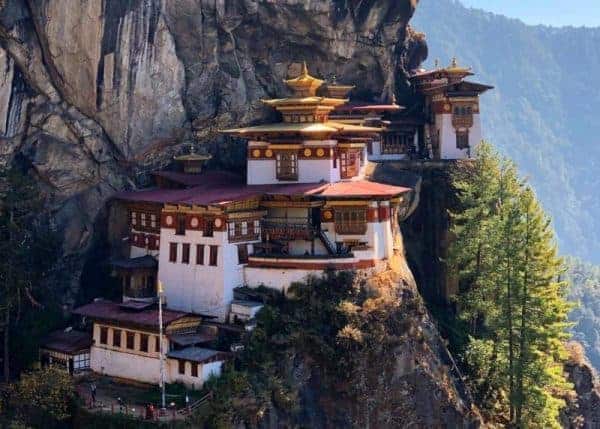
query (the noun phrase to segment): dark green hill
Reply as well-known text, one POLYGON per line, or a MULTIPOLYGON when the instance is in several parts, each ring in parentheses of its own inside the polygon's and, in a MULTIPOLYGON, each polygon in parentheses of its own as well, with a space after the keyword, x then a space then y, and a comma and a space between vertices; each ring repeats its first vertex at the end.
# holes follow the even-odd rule
POLYGON ((426 34, 429 47, 428 67, 438 57, 444 65, 454 55, 462 63, 472 66, 478 80, 494 85, 496 90, 484 95, 482 110, 486 137, 518 163, 523 173, 529 176, 547 210, 553 217, 563 253, 576 255, 596 263, 600 261, 600 154, 600 29, 572 28, 554 28, 539 26, 528 26, 517 20, 465 7, 455 0, 421 0, 411 25, 426 34))

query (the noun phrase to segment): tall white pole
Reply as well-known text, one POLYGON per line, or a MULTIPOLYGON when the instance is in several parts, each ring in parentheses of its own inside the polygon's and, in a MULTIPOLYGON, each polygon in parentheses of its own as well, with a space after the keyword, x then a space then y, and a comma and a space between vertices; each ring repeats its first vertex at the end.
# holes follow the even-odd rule
POLYGON ((163 324, 162 305, 162 301, 164 292, 162 282, 158 280, 158 287, 159 309, 158 318, 159 316, 159 349, 160 371, 161 402, 161 409, 166 409, 165 381, 164 355, 163 336, 163 324))

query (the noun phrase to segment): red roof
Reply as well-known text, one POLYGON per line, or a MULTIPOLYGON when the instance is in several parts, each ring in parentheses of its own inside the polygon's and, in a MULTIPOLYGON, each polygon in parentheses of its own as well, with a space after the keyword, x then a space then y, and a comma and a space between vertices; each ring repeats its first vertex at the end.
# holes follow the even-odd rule
POLYGON ((43 340, 40 345, 41 348, 55 351, 68 354, 72 354, 84 350, 89 349, 92 343, 92 338, 89 333, 72 330, 59 330, 61 331, 56 331, 49 334, 43 340))
MULTIPOLYGON (((118 303, 105 300, 98 300, 73 310, 74 314, 88 317, 93 320, 95 320, 120 323, 154 329, 158 330, 159 326, 158 321, 158 310, 157 306, 139 311, 124 308, 118 303)), ((165 326, 181 318, 194 315, 187 313, 165 309, 163 311, 163 322, 165 326)))
POLYGON ((154 175, 188 187, 202 185, 210 185, 228 183, 243 183, 244 179, 243 177, 231 172, 223 171, 208 171, 201 174, 193 174, 171 171, 159 171, 153 173, 154 175))
POLYGON ((367 181, 361 180, 363 181, 352 181, 340 182, 328 184, 322 192, 318 193, 319 196, 330 197, 360 197, 364 196, 375 197, 392 197, 412 190, 410 188, 388 185, 380 183, 367 181))
POLYGON ((265 194, 276 195, 309 195, 313 192, 325 186, 319 183, 276 185, 243 185, 228 183, 230 184, 205 184, 186 189, 157 189, 128 192, 124 192, 117 194, 115 198, 130 201, 158 203, 184 204, 191 205, 214 205, 223 204, 235 201, 246 200, 255 197, 259 197, 265 194))

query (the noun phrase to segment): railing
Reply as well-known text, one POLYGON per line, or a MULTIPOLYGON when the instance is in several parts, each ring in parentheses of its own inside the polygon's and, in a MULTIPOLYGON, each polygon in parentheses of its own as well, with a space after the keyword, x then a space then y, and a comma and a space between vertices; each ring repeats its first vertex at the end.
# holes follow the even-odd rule
POLYGON ((213 395, 212 391, 209 391, 208 393, 196 401, 192 403, 186 407, 181 409, 177 411, 178 414, 183 415, 190 415, 197 409, 211 399, 213 395))
POLYGON ((305 218, 270 218, 262 222, 263 237, 268 238, 268 240, 278 240, 313 239, 317 232, 315 227, 305 218))

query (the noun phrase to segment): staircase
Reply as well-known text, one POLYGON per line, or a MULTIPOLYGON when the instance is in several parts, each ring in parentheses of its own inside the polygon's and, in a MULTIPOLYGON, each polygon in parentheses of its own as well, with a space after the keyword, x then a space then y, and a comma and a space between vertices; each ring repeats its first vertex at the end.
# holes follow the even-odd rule
POLYGON ((319 230, 318 232, 318 236, 323 243, 327 250, 328 250, 329 254, 333 255, 337 254, 337 249, 334 243, 332 243, 323 230, 319 230))

